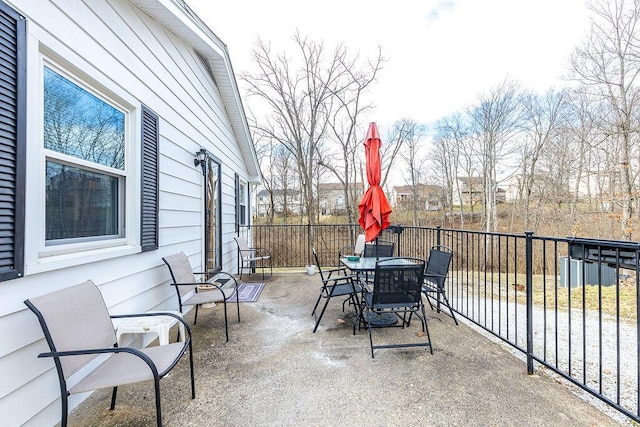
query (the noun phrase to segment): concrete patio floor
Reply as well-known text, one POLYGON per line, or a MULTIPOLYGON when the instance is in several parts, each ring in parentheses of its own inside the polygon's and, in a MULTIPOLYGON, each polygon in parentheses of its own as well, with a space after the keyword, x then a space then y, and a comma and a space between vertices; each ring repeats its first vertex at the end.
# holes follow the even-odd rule
MULTIPOLYGON (((312 333, 314 319, 310 314, 318 294, 320 277, 279 271, 266 280, 266 286, 257 303, 241 303, 241 323, 230 321, 230 342, 225 344, 222 307, 200 310, 197 326, 192 327, 196 378, 196 400, 190 399, 187 357, 161 383, 164 426, 354 426, 358 425, 387 426, 431 425, 444 426, 604 426, 632 424, 612 410, 602 410, 577 396, 570 388, 543 374, 527 376, 525 364, 505 349, 464 324, 456 326, 448 316, 426 309, 434 352, 432 356, 426 348, 377 349, 375 360, 371 358, 367 331, 363 329, 354 336, 351 330, 353 314, 342 312, 341 299, 331 301, 317 333, 312 333)), ((101 390, 94 393, 70 414, 69 426, 147 426, 155 424, 153 386, 149 382, 119 387, 117 409, 109 411, 110 390, 101 390)), ((418 341, 419 322, 413 322, 408 330, 392 328, 374 330, 374 342, 399 339, 418 341)), ((259 274, 243 281, 261 281, 259 274)), ((192 325, 192 312, 185 316, 192 325)))

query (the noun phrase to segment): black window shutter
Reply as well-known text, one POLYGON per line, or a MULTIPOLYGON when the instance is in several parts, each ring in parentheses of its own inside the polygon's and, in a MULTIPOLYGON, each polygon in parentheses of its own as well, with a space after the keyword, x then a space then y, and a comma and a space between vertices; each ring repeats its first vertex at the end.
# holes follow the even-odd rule
POLYGON ((235 222, 236 234, 240 235, 239 234, 240 218, 240 180, 239 176, 236 172, 235 175, 235 222))
POLYGON ((141 245, 142 251, 148 251, 158 249, 159 214, 159 117, 146 107, 142 105, 142 163, 141 186, 141 245))
POLYGON ((25 195, 26 123, 25 119, 26 115, 26 22, 24 18, 0 0, 0 281, 22 277, 24 273, 24 229, 25 195))

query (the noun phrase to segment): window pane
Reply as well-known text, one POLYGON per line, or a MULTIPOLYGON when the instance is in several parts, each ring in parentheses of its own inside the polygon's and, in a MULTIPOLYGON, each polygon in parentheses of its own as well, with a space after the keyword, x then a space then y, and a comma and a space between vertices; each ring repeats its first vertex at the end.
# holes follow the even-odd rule
POLYGON ((113 107, 45 66, 44 71, 44 144, 45 148, 124 171, 124 138, 125 116, 123 112, 113 107))
POLYGON ((245 184, 241 184, 240 186, 239 193, 240 199, 240 203, 245 204, 246 200, 246 186, 245 184))
POLYGON ((240 208, 240 215, 239 224, 242 225, 246 225, 246 209, 245 205, 241 205, 240 208))
POLYGON ((93 236, 112 236, 119 234, 118 223, 118 178, 85 170, 75 167, 47 161, 46 170, 46 240, 52 240, 78 238, 93 236))

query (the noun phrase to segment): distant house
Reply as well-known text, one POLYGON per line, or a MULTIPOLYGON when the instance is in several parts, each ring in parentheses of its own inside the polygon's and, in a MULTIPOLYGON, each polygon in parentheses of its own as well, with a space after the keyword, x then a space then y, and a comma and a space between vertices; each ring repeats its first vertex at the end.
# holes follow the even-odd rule
MULTIPOLYGON (((483 186, 485 181, 480 177, 459 177, 454 181, 453 204, 456 205, 466 205, 482 203, 483 199, 484 190, 483 186)), ((506 201, 507 197, 507 191, 501 187, 497 187, 495 196, 497 203, 502 203, 506 201)))
POLYGON ((416 186, 406 185, 393 187, 392 202, 396 209, 401 210, 408 210, 413 209, 414 197, 414 193, 417 197, 418 205, 423 209, 427 211, 436 211, 442 209, 443 207, 442 201, 443 191, 442 187, 435 185, 427 185, 421 184, 416 186))
POLYGON ((256 215, 261 218, 268 217, 271 213, 275 216, 279 216, 284 214, 286 209, 288 214, 297 215, 301 215, 304 211, 302 200, 302 196, 300 190, 275 190, 271 191, 264 189, 257 193, 256 210, 256 215))
POLYGON ((459 177, 455 180, 454 185, 453 199, 452 201, 454 205, 467 205, 480 203, 482 202, 483 186, 483 180, 479 177, 459 177))
MULTIPOLYGON (((345 187, 342 183, 322 183, 317 186, 320 214, 323 215, 342 215, 346 214, 345 187)), ((352 195, 364 195, 364 188, 362 184, 358 183, 351 183, 350 187, 352 195)))
MULTIPOLYGON (((49 349, 36 318, 22 301, 91 279, 98 285, 111 314, 178 309, 178 302, 162 257, 182 250, 198 272, 207 267, 235 272, 238 253, 233 239, 240 225, 247 223, 252 188, 261 181, 259 166, 226 46, 181 0, 0 0, 0 60, 2 76, 0 107, 3 127, 0 136, 0 201, 1 209, 0 246, 0 370, 3 374, 0 395, 0 426, 51 426, 60 421, 60 393, 54 360, 36 356, 49 349), (196 166, 196 152, 202 156, 196 166)), ((88 396, 84 393, 70 398, 71 409, 88 396)))

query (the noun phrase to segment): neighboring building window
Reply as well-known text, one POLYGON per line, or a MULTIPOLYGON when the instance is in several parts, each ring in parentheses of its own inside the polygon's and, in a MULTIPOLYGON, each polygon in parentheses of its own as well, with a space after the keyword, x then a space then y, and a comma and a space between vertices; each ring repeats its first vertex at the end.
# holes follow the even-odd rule
POLYGON ((127 114, 121 109, 74 81, 49 67, 44 67, 44 144, 46 160, 45 236, 47 245, 124 237, 124 193, 126 174, 125 155, 125 133, 127 114))

